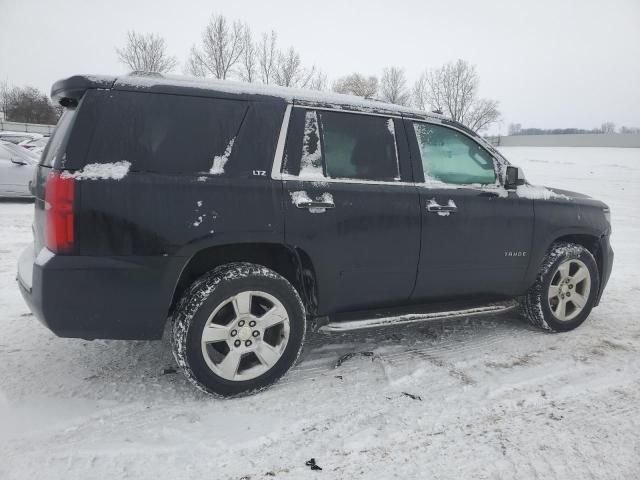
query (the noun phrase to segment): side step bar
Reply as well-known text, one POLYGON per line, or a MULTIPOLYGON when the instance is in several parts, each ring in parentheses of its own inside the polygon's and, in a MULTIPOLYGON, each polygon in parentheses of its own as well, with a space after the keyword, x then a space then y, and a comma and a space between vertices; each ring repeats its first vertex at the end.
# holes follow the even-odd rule
POLYGON ((482 306, 455 310, 431 312, 405 314, 364 319, 330 322, 320 327, 319 331, 325 333, 338 333, 356 330, 399 325, 448 319, 501 313, 514 309, 518 304, 514 301, 507 302, 495 303, 482 306))

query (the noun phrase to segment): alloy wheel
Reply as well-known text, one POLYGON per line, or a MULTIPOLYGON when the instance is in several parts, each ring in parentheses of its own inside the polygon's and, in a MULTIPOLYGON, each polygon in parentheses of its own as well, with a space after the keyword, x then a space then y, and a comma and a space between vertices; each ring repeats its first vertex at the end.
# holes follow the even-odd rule
POLYGON ((209 317, 202 332, 201 341, 202 354, 209 368, 217 375, 227 380, 234 381, 250 380, 263 374, 273 367, 281 357, 289 340, 290 326, 289 316, 284 306, 276 297, 261 291, 243 291, 223 301, 209 317))
POLYGON ((551 311, 555 318, 561 321, 568 321, 572 320, 579 315, 585 307, 588 301, 591 288, 591 275, 585 263, 578 259, 570 259, 560 264, 554 273, 548 291, 548 300, 551 311))

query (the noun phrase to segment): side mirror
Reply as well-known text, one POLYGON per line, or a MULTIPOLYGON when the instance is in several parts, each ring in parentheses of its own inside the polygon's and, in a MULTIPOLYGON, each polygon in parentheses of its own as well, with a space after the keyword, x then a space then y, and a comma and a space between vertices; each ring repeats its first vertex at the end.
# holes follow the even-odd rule
POLYGON ((507 189, 514 189, 518 186, 525 184, 525 179, 523 170, 521 168, 510 165, 506 166, 506 173, 505 177, 504 186, 507 189))
POLYGON ((11 157, 11 162, 17 165, 27 165, 27 162, 24 161, 16 157, 11 157))

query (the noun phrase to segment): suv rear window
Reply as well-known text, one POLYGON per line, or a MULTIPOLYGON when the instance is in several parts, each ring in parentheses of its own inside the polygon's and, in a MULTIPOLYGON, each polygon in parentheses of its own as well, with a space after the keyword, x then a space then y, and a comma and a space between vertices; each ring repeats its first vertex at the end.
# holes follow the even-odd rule
POLYGON ((233 145, 248 107, 247 102, 243 101, 161 94, 111 91, 103 97, 86 163, 108 163, 126 161, 131 163, 131 170, 164 173, 200 173, 223 174, 226 163, 233 157, 233 145))
POLYGON ((65 109, 54 130, 53 134, 43 152, 41 159, 41 164, 49 167, 54 166, 57 158, 59 161, 62 154, 62 149, 66 141, 70 134, 72 125, 76 115, 76 108, 65 108, 65 109))
POLYGON ((398 158, 395 140, 394 120, 388 117, 328 111, 295 109, 292 116, 285 155, 284 172, 307 179, 320 178, 353 179, 376 181, 392 181, 399 180, 398 158))

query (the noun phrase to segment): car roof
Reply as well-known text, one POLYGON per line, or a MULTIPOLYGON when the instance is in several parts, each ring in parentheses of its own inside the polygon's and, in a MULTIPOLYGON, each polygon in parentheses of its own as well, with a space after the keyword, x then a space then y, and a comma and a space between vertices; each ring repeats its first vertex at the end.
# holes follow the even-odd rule
POLYGON ((24 148, 11 143, 7 142, 0 141, 0 148, 9 153, 9 159, 12 153, 22 158, 34 163, 38 162, 38 156, 28 150, 24 148))
POLYGON ((119 90, 209 96, 227 98, 249 98, 280 101, 294 104, 339 109, 343 110, 408 116, 416 118, 432 118, 442 120, 444 116, 394 104, 350 95, 271 85, 194 77, 156 74, 143 74, 135 73, 120 76, 78 75, 58 81, 53 85, 51 95, 54 100, 64 104, 65 98, 78 99, 88 88, 98 88, 119 90))
POLYGON ((30 140, 26 141, 25 145, 36 144, 40 144, 44 142, 45 145, 49 140, 49 137, 36 137, 38 138, 33 138, 30 140))
POLYGON ((27 132, 5 131, 0 131, 0 136, 5 137, 15 136, 28 137, 35 139, 42 138, 43 136, 42 134, 31 132, 27 132))

